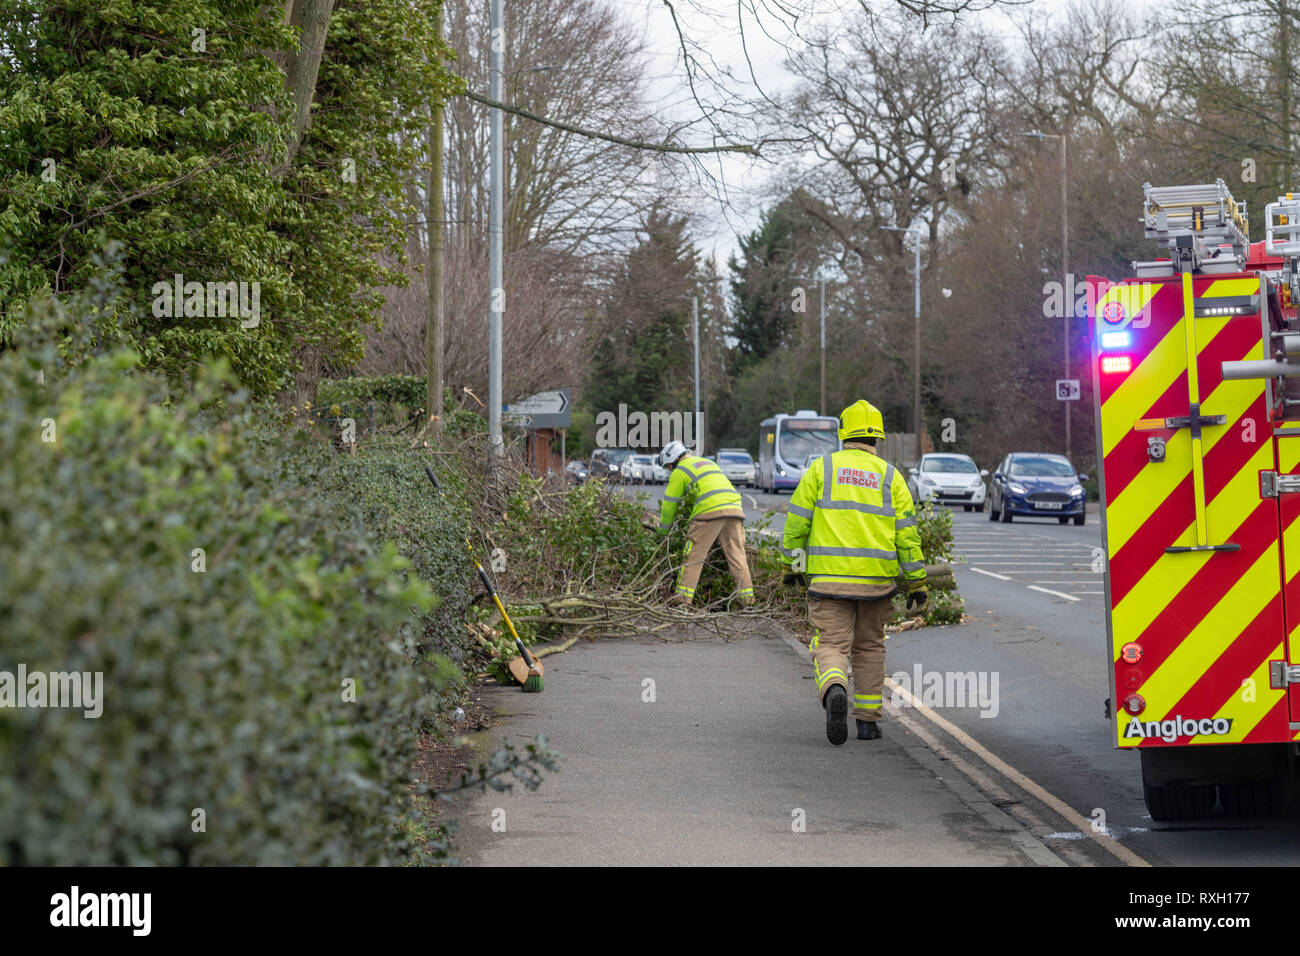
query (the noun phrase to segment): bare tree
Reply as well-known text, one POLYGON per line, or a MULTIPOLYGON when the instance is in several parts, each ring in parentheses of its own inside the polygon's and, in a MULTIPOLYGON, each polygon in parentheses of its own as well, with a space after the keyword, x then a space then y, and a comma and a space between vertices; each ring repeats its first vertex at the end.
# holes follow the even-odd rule
MULTIPOLYGON (((575 384, 583 378, 586 316, 597 300, 607 260, 631 244, 657 185, 673 171, 663 159, 508 112, 506 117, 505 326, 504 377, 509 399, 540 387, 575 384)), ((643 90, 644 52, 635 33, 614 10, 594 0, 516 0, 508 7, 505 99, 515 106, 565 125, 615 131, 634 137, 654 135, 643 90)), ((488 169, 487 108, 471 98, 456 98, 446 108, 446 381, 457 391, 466 386, 478 393, 485 392, 487 304, 488 169)), ((390 294, 384 330, 372 334, 363 370, 423 372, 425 359, 415 321, 427 293, 415 287, 390 294)), ((458 51, 455 67, 471 89, 487 87, 489 36, 485 9, 470 4, 446 9, 447 41, 458 51)), ((427 238, 420 229, 412 259, 419 264, 426 256, 427 238)))
MULTIPOLYGON (((835 35, 822 34, 789 64, 801 84, 784 109, 790 124, 805 136, 816 158, 804 179, 809 193, 821 199, 820 208, 810 209, 861 262, 870 262, 878 225, 908 225, 918 218, 926 221, 930 242, 936 240, 949 205, 963 201, 980 177, 1000 164, 1007 94, 998 74, 1006 55, 996 39, 972 27, 937 26, 923 33, 863 14, 847 22, 835 35)), ((901 239, 888 243, 896 250, 901 239)))

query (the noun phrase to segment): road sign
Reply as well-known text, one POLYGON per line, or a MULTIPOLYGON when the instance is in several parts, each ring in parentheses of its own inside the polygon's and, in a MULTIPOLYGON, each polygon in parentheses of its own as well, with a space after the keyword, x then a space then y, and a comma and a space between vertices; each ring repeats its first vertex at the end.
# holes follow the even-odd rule
POLYGON ((569 389, 557 389, 536 394, 513 404, 505 406, 503 417, 514 420, 527 419, 527 423, 521 423, 520 427, 536 429, 543 428, 569 428, 571 421, 571 401, 569 389))
POLYGON ((1080 382, 1077 378, 1067 380, 1056 380, 1056 397, 1058 401, 1079 401, 1081 396, 1080 387, 1080 382))

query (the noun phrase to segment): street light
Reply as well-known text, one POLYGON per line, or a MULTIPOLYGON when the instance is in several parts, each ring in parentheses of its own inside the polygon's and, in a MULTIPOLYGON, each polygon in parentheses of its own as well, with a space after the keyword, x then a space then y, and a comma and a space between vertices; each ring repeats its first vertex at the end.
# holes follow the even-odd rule
MULTIPOLYGON (((490 185, 489 210, 489 442, 491 454, 496 457, 503 455, 502 419, 503 397, 502 374, 502 334, 504 301, 503 256, 504 218, 504 117, 501 107, 489 107, 489 159, 490 185)), ((505 73, 504 43, 494 40, 490 45, 489 68, 490 98, 497 103, 503 102, 505 73)), ((503 0, 490 0, 490 36, 497 39, 504 35, 503 0)), ((516 73, 542 72, 561 68, 560 64, 546 64, 522 69, 516 73)))
POLYGON ((820 405, 819 414, 826 416, 826 322, 825 299, 825 281, 824 277, 798 277, 800 281, 815 281, 819 283, 820 295, 820 405))
MULTIPOLYGON (((1064 285, 1062 297, 1066 310, 1064 317, 1064 358, 1065 378, 1069 380, 1071 363, 1070 348, 1070 320, 1072 316, 1074 297, 1068 273, 1068 217, 1067 194, 1067 134, 1054 134, 1037 131, 1029 131, 1014 134, 1038 140, 1053 139, 1060 139, 1062 255, 1061 273, 1064 285)), ((1071 450, 1071 401, 1065 401, 1065 442, 1067 459, 1073 461, 1071 450)))
POLYGON ((914 418, 916 453, 916 462, 920 461, 922 454, 922 444, 921 371, 920 296, 920 252, 923 235, 922 224, 919 220, 909 227, 887 226, 878 227, 884 230, 911 234, 915 229, 915 262, 914 267, 915 279, 914 332, 914 418))
MULTIPOLYGON (((492 456, 498 458, 503 455, 502 424, 502 328, 504 305, 503 260, 504 207, 504 134, 503 111, 498 107, 490 107, 489 112, 489 165, 490 169, 489 250, 489 443, 492 456)), ((498 40, 504 36, 504 21, 503 0, 490 0, 490 34, 491 38, 489 62, 490 98, 497 103, 502 102, 504 79, 504 43, 498 40)))
POLYGON ((692 424, 695 434, 695 452, 698 456, 703 454, 703 428, 700 419, 699 325, 699 293, 684 293, 681 297, 690 297, 692 304, 693 362, 694 370, 694 399, 692 424))

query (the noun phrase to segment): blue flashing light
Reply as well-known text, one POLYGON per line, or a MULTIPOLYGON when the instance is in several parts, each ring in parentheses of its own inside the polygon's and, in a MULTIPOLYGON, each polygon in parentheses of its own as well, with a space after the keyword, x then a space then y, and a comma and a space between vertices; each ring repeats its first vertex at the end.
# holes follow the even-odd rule
POLYGON ((1106 332, 1101 335, 1101 344, 1103 348, 1112 349, 1126 348, 1130 345, 1131 339, 1129 332, 1125 331, 1119 331, 1115 332, 1106 332))

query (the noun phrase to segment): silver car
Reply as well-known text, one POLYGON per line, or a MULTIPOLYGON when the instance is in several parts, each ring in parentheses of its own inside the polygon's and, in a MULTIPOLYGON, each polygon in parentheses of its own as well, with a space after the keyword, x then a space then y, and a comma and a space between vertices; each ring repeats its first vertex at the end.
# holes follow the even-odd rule
POLYGON ((627 466, 629 470, 628 480, 644 484, 657 482, 656 470, 659 470, 652 455, 638 454, 631 457, 627 466))
POLYGON ((734 484, 754 486, 757 478, 756 467, 752 457, 746 449, 724 448, 718 452, 717 461, 726 477, 734 484))

